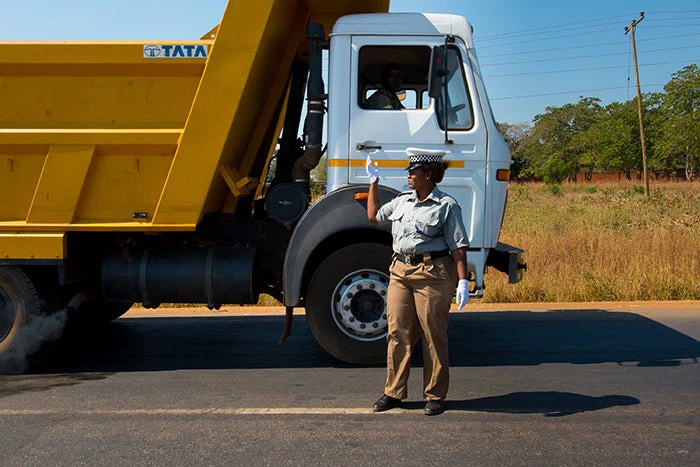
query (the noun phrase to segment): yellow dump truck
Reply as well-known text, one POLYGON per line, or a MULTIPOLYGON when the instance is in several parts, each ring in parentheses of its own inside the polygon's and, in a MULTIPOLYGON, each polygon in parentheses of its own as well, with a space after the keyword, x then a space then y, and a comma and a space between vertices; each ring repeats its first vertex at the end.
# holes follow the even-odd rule
POLYGON ((367 221, 364 197, 368 187, 364 167, 368 153, 380 164, 383 203, 406 188, 405 148, 444 149, 451 164, 441 188, 460 201, 470 239, 468 258, 473 297, 482 295, 484 270, 489 264, 518 282, 523 269, 522 250, 498 242, 511 160, 505 142, 496 129, 473 46, 471 25, 462 16, 388 12, 389 0, 260 0, 229 2, 219 25, 199 40, 170 42, 0 42, 0 355, 21 343, 32 321, 66 308, 77 318, 90 322, 115 319, 137 302, 148 308, 171 302, 204 303, 213 309, 225 304, 255 303, 263 291, 279 299, 289 309, 303 305, 314 336, 329 353, 346 362, 365 363, 383 359, 386 330, 385 301, 391 249, 390 228, 367 221), (380 88, 385 64, 398 63, 404 75, 401 110, 368 109, 365 101, 380 88), (311 204, 309 172, 327 154, 326 196, 311 204), (323 61, 328 60, 328 76, 323 79, 323 61))

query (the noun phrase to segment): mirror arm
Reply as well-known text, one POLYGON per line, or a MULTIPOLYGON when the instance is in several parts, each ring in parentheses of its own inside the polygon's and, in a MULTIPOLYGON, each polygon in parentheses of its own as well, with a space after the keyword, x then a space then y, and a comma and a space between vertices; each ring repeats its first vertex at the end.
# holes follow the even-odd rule
POLYGON ((444 49, 445 47, 445 57, 443 61, 443 69, 441 73, 443 77, 443 94, 444 100, 443 104, 444 112, 444 144, 453 144, 453 140, 449 139, 448 134, 448 128, 449 124, 448 119, 447 90, 447 61, 449 53, 448 50, 448 43, 455 43, 454 37, 450 35, 446 35, 445 38, 444 49))

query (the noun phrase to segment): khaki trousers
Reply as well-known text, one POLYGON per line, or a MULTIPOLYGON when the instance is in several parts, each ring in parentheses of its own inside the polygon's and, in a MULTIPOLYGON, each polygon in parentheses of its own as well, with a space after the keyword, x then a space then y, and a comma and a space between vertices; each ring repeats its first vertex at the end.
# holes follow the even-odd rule
POLYGON ((407 398, 407 385, 410 369, 412 352, 418 337, 422 337, 424 368, 423 372, 424 396, 427 400, 446 399, 449 383, 448 342, 447 334, 449 311, 457 280, 457 273, 455 264, 450 255, 434 260, 426 255, 424 262, 414 266, 402 263, 394 257, 390 269, 390 281, 388 289, 387 306, 388 336, 387 375, 384 394, 399 399, 407 398))

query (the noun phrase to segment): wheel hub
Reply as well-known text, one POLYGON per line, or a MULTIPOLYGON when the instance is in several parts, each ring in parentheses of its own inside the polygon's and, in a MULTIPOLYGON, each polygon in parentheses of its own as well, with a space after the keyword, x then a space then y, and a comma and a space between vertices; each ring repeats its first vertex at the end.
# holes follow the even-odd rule
POLYGON ((381 339, 386 335, 387 324, 386 315, 386 298, 388 290, 388 277, 383 273, 373 270, 360 270, 350 274, 340 281, 333 294, 332 311, 335 322, 344 333, 353 338, 366 341, 381 339))

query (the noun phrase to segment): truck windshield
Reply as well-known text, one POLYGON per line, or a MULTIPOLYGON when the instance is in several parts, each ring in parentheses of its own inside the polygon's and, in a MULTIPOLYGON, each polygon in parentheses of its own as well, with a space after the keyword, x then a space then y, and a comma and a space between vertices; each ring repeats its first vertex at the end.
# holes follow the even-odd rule
POLYGON ((473 110, 469 96, 461 56, 457 47, 451 46, 447 48, 447 67, 446 84, 441 96, 437 101, 436 106, 436 111, 441 129, 445 130, 445 116, 447 119, 447 130, 469 130, 473 125, 473 110))

